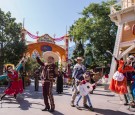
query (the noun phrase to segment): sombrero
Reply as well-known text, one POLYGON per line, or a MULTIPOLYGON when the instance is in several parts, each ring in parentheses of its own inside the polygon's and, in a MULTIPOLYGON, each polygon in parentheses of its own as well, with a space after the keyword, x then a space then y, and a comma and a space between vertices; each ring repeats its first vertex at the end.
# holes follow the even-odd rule
POLYGON ((14 64, 6 64, 4 65, 7 70, 8 65, 9 66, 13 66, 12 67, 14 70, 15 68, 14 64))
POLYGON ((85 60, 81 57, 77 57, 75 60, 75 61, 80 60, 83 62, 85 60))
POLYGON ((48 59, 48 57, 53 57, 55 62, 57 62, 59 59, 58 55, 55 53, 51 51, 47 51, 43 53, 43 57, 46 62, 48 59))

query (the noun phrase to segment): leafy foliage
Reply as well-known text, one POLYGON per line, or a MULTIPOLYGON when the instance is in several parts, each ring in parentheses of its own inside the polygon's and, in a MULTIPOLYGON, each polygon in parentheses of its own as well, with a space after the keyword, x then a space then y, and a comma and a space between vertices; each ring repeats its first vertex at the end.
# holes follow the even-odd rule
POLYGON ((110 13, 110 5, 111 5, 117 2, 114 0, 110 0, 112 1, 102 2, 101 4, 93 3, 91 4, 82 11, 82 18, 79 18, 70 28, 69 34, 72 36, 73 36, 75 42, 79 41, 83 41, 81 42, 85 44, 86 40, 90 40, 90 44, 92 45, 87 45, 87 47, 85 51, 85 54, 90 56, 92 55, 92 65, 102 66, 105 65, 111 61, 111 57, 108 57, 106 54, 106 50, 111 50, 109 51, 113 52, 114 45, 116 36, 117 28, 115 24, 111 21, 109 16, 108 16, 110 13))
POLYGON ((83 44, 81 42, 81 41, 77 43, 76 46, 75 50, 73 52, 72 60, 76 59, 78 57, 83 57, 84 55, 84 51, 83 44))
POLYGON ((20 59, 21 57, 22 59, 23 54, 26 50, 27 47, 26 46, 24 41, 21 41, 21 34, 22 24, 20 23, 16 23, 15 21, 16 19, 11 17, 11 13, 10 12, 4 13, 0 8, 0 65, 2 70, 2 65, 6 63, 11 63, 16 65, 20 59))
POLYGON ((29 58, 25 66, 26 71, 29 72, 34 72, 35 70, 36 69, 40 66, 35 59, 29 58))

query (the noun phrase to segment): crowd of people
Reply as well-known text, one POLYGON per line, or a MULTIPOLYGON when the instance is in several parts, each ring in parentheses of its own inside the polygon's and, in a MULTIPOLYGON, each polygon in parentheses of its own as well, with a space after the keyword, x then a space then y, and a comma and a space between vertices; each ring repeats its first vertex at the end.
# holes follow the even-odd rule
MULTIPOLYGON (((41 81, 42 85, 43 95, 45 107, 42 111, 47 111, 54 112, 55 108, 55 104, 53 95, 52 90, 54 81, 56 81, 56 92, 59 94, 63 93, 63 89, 64 85, 68 86, 68 76, 66 72, 67 71, 62 71, 62 69, 58 69, 58 68, 55 63, 56 62, 55 58, 51 55, 46 56, 47 63, 42 62, 38 56, 39 55, 35 53, 37 62, 40 66, 34 73, 35 74, 34 79, 35 77, 35 91, 38 91, 39 87, 39 78, 41 81)), ((80 106, 79 103, 81 99, 82 97, 83 99, 83 106, 91 111, 95 111, 94 110, 90 96, 93 92, 93 91, 96 87, 97 83, 96 82, 93 78, 94 72, 87 70, 87 69, 83 64, 84 59, 82 57, 78 57, 75 59, 76 63, 73 68, 72 75, 72 91, 71 104, 70 102, 71 107, 75 107, 80 110, 80 106), (86 104, 88 103, 89 105, 86 104)), ((135 75, 133 63, 135 62, 135 57, 131 55, 130 55, 125 62, 123 59, 118 60, 116 57, 115 59, 117 63, 117 70, 114 74, 111 81, 109 88, 112 91, 124 97, 125 101, 124 105, 129 105, 133 108, 135 108, 135 101, 134 103, 135 95, 135 75)), ((15 71, 11 66, 6 66, 6 74, 10 81, 8 87, 4 92, 0 99, 1 100, 7 95, 13 95, 15 99, 18 94, 23 92, 23 84, 21 79, 19 79, 18 72, 22 65, 26 61, 22 60, 21 60, 18 65, 15 71)), ((108 74, 105 74, 105 78, 108 78, 108 74)))
MULTIPOLYGON (((38 69, 36 69, 34 73, 35 83, 35 91, 38 91, 39 89, 39 80, 41 80, 42 84, 42 88, 44 101, 45 107, 42 111, 48 111, 53 112, 55 109, 55 104, 53 95, 52 90, 53 84, 55 80, 56 82, 56 92, 59 94, 63 93, 63 89, 64 85, 67 89, 68 85, 68 81, 69 77, 65 69, 63 72, 62 69, 58 69, 58 68, 55 63, 56 61, 54 57, 50 55, 51 56, 46 57, 47 63, 42 62, 38 56, 39 55, 35 53, 37 62, 40 65, 38 69)), ((74 103, 75 99, 77 96, 78 95, 79 97, 76 103, 77 110, 78 108, 79 110, 79 102, 82 97, 83 97, 83 103, 84 107, 91 110, 92 111, 94 111, 89 95, 94 89, 96 85, 92 77, 93 73, 89 71, 87 71, 85 66, 82 64, 83 60, 83 58, 79 57, 74 60, 78 63, 75 66, 74 65, 72 77, 73 81, 72 87, 73 85, 73 92, 71 100, 71 106, 74 107, 74 103), (88 107, 87 102, 88 100, 89 105, 88 107)), ((9 84, 7 89, 5 90, 3 95, 1 96, 0 100, 4 100, 3 99, 6 95, 10 95, 14 96, 15 99, 19 93, 23 93, 23 86, 22 79, 19 78, 18 72, 22 66, 23 63, 25 63, 25 61, 23 58, 19 63, 15 70, 12 66, 7 66, 6 69, 6 75, 9 80, 9 84)))

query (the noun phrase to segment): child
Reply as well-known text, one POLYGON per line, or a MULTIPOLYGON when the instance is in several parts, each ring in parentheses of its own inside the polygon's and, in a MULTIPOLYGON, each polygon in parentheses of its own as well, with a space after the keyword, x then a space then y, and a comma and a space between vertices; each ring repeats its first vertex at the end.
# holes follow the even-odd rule
POLYGON ((95 86, 95 83, 91 85, 90 82, 90 74, 88 71, 85 73, 84 73, 83 77, 84 75, 84 80, 81 81, 78 87, 78 90, 80 94, 76 104, 76 107, 79 108, 79 105, 78 104, 80 100, 82 97, 83 96, 85 96, 88 101, 89 105, 89 109, 92 111, 94 111, 94 107, 93 109, 90 99, 89 94, 93 89, 93 86, 95 86))

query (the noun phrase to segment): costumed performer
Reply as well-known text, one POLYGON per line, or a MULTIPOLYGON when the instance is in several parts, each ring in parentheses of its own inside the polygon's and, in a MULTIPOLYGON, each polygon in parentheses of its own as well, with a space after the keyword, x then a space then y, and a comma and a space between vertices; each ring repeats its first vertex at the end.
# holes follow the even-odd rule
POLYGON ((42 72, 42 83, 43 95, 44 99, 45 107, 42 111, 47 111, 54 112, 55 108, 54 100, 52 91, 54 78, 56 78, 58 75, 58 69, 55 63, 56 61, 55 56, 50 53, 50 52, 45 55, 44 58, 47 62, 46 64, 42 62, 38 56, 38 55, 35 51, 36 58, 38 63, 43 67, 42 72), (48 100, 50 100, 50 105, 48 101, 48 100), (51 109, 50 107, 51 105, 51 109))
POLYGON ((9 79, 9 83, 8 88, 3 92, 5 93, 1 96, 0 100, 2 100, 6 95, 10 95, 14 96, 15 99, 17 95, 18 94, 23 92, 23 87, 21 78, 20 80, 19 78, 17 70, 18 72, 21 68, 23 63, 26 63, 24 62, 26 61, 24 57, 19 63, 16 68, 16 70, 13 70, 13 67, 10 65, 8 65, 6 69, 7 69, 7 77, 5 77, 9 79))
POLYGON ((93 83, 95 84, 90 84, 90 72, 86 71, 88 72, 84 73, 83 77, 84 75, 84 80, 82 80, 79 84, 78 89, 79 93, 79 97, 76 103, 76 106, 79 110, 79 101, 80 101, 82 97, 84 97, 88 100, 89 108, 91 111, 94 111, 94 109, 91 102, 89 95, 90 93, 93 89, 93 87, 97 84, 93 83))
POLYGON ((115 58, 116 61, 118 65, 118 69, 117 70, 114 74, 109 87, 110 90, 118 94, 122 94, 123 95, 128 93, 127 86, 127 79, 124 75, 124 73, 129 72, 135 71, 134 70, 134 69, 131 65, 131 64, 133 60, 133 56, 129 56, 126 61, 125 63, 123 59, 118 60, 115 58))

